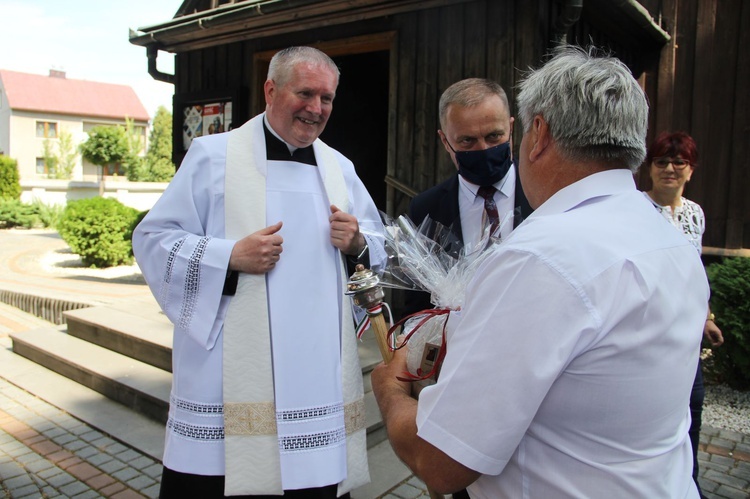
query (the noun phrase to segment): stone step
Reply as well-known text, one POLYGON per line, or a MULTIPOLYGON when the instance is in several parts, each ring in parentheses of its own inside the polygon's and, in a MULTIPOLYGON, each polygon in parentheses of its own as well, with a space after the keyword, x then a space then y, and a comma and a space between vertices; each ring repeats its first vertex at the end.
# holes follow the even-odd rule
MULTIPOLYGON (((173 332, 173 327, 170 321, 160 310, 155 301, 151 299, 134 303, 97 306, 64 312, 67 325, 67 332, 71 335, 171 372, 171 351, 173 332)), ((363 373, 367 373, 382 360, 373 333, 367 330, 358 346, 360 361, 363 373)))
POLYGON ((98 306, 65 312, 68 334, 158 368, 171 372, 172 326, 168 319, 162 314, 153 312, 149 318, 109 306, 98 306))
POLYGON ((18 387, 55 406, 92 427, 160 462, 163 460, 165 425, 150 418, 83 385, 13 352, 11 338, 0 338, 0 376, 18 387))
MULTIPOLYGON (((96 429, 158 461, 163 459, 165 426, 160 423, 70 379, 12 352, 10 338, 0 338, 0 376, 21 388, 48 402, 96 429)), ((374 499, 382 497, 389 490, 409 477, 411 473, 395 454, 388 440, 368 446, 368 459, 371 479, 370 483, 352 491, 351 499, 374 499)))
MULTIPOLYGON (((67 333, 62 329, 38 328, 11 335, 14 352, 47 368, 98 392, 159 422, 166 422, 171 384, 171 374, 167 371, 89 341, 67 333)), ((373 357, 379 354, 373 340, 360 343, 360 355, 365 366, 363 370, 365 390, 365 402, 368 448, 387 440, 381 416, 371 389, 369 373, 375 364, 373 357)), ((104 327, 97 327, 95 321, 91 321, 92 325, 85 328, 98 342, 105 336, 117 337, 116 342, 123 352, 136 349, 129 343, 137 344, 142 343, 142 333, 128 333, 104 327), (106 335, 99 333, 107 331, 106 335)), ((113 310, 103 307, 95 314, 90 314, 88 319, 105 315, 116 316, 113 310)))
POLYGON ((165 423, 167 418, 169 396, 171 385, 171 374, 164 370, 67 334, 61 330, 49 328, 39 328, 9 335, 13 342, 13 351, 20 355, 129 407, 157 421, 165 423))

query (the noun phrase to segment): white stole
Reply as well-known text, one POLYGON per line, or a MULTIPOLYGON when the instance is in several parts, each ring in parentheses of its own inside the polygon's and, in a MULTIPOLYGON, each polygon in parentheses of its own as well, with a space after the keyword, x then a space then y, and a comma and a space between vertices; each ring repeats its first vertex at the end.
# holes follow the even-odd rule
MULTIPOLYGON (((223 329, 223 386, 225 441, 226 495, 281 495, 283 491, 276 420, 272 358, 265 275, 240 273, 236 293, 229 306, 223 329)), ((226 164, 225 201, 226 238, 237 240, 266 227, 266 148, 262 114, 229 133, 226 164)), ((341 305, 342 345, 342 380, 347 438, 347 478, 337 487, 340 495, 368 482, 364 397, 351 309, 348 303, 341 305)), ((349 211, 349 200, 343 174, 333 151, 320 140, 315 140, 313 147, 328 199, 344 211, 349 211)), ((342 298, 347 274, 341 258, 340 267, 342 298)))

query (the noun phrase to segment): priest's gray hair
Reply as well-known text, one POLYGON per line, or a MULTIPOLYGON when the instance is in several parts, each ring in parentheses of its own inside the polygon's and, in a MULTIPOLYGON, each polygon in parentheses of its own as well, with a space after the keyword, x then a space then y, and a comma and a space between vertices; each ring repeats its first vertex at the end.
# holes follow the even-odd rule
POLYGON ((510 116, 510 109, 508 99, 505 91, 499 84, 492 80, 480 78, 468 78, 457 82, 448 87, 441 96, 439 102, 439 117, 441 128, 446 128, 446 117, 448 109, 451 105, 456 105, 464 108, 473 107, 480 104, 489 97, 496 95, 501 99, 510 116))
POLYGON ((340 74, 339 69, 333 60, 323 52, 315 48, 306 46, 296 46, 286 48, 276 53, 271 60, 269 66, 267 79, 272 80, 279 86, 285 85, 291 77, 292 71, 295 65, 299 63, 305 63, 330 69, 336 75, 337 81, 340 74))
POLYGON ((537 70, 531 71, 520 83, 517 99, 519 116, 525 133, 529 131, 535 117, 540 115, 547 122, 551 136, 562 153, 571 160, 604 162, 612 167, 626 167, 635 172, 644 160, 646 153, 646 138, 648 114, 648 104, 645 94, 629 70, 619 59, 601 54, 597 48, 583 49, 579 47, 563 46, 553 51, 553 57, 537 70))

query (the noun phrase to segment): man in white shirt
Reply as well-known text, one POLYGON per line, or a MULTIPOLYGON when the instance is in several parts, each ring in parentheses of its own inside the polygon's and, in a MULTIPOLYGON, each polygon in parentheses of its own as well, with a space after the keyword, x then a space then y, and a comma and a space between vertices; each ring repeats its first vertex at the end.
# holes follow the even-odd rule
POLYGON ((520 149, 520 177, 534 211, 483 264, 468 289, 465 304, 436 384, 422 390, 418 403, 409 396, 409 385, 396 379, 405 368, 401 350, 390 364, 378 366, 372 376, 373 386, 394 450, 434 491, 447 493, 467 486, 471 498, 698 498, 691 476, 690 419, 688 404, 709 292, 702 264, 691 244, 676 231, 665 230, 665 222, 636 189, 632 174, 644 160, 648 107, 644 93, 622 62, 568 46, 521 82, 518 103, 524 134, 520 149))
POLYGON ((133 247, 139 265, 160 306, 174 324, 173 379, 160 497, 282 496, 300 498, 335 498, 368 481, 363 386, 350 303, 343 298, 348 274, 343 260, 367 259, 367 250, 374 268, 385 258, 379 213, 349 160, 317 139, 328 121, 339 79, 338 67, 326 54, 309 47, 291 47, 274 55, 265 84, 266 111, 232 132, 196 138, 167 190, 134 232, 133 247))

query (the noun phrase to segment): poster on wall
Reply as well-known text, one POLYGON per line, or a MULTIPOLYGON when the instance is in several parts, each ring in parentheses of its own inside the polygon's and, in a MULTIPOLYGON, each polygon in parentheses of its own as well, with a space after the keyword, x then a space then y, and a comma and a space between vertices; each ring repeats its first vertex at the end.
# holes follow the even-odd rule
POLYGON ((183 107, 183 143, 184 151, 188 149, 193 139, 200 136, 221 133, 232 129, 232 101, 226 101, 224 102, 214 102, 203 104, 187 105, 183 107))
POLYGON ((191 106, 185 107, 183 111, 183 144, 186 151, 188 149, 193 138, 202 135, 202 126, 203 122, 202 115, 202 106, 200 105, 191 106))

